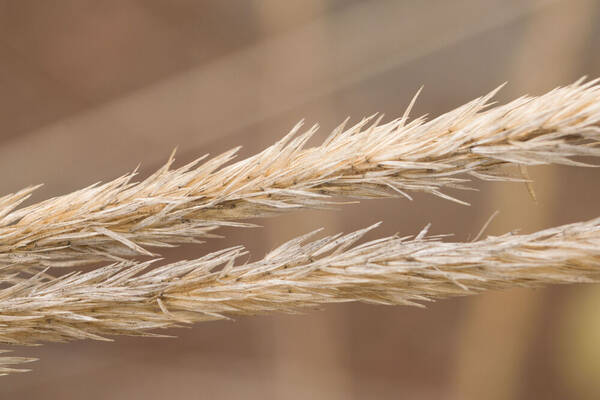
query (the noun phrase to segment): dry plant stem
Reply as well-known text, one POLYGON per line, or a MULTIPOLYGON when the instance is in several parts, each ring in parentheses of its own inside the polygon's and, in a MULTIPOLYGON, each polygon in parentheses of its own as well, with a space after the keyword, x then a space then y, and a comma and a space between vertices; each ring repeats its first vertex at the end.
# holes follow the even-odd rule
POLYGON ((579 81, 567 87, 556 89, 540 97, 523 97, 505 105, 492 107, 490 100, 496 91, 429 121, 422 117, 409 122, 408 116, 412 103, 401 118, 382 124, 369 118, 348 129, 341 125, 319 147, 305 148, 305 144, 316 131, 316 126, 299 135, 300 124, 279 142, 253 157, 225 166, 235 155, 237 148, 201 164, 202 158, 182 168, 170 170, 172 159, 152 176, 139 183, 132 183, 133 173, 102 185, 98 184, 67 195, 15 210, 33 192, 32 188, 0 198, 0 265, 17 267, 20 271, 46 266, 71 266, 109 260, 118 261, 139 255, 150 255, 149 247, 191 242, 210 236, 210 232, 221 225, 248 226, 236 221, 301 208, 328 207, 336 196, 367 198, 401 196, 410 198, 410 192, 420 191, 457 201, 441 192, 447 188, 464 188, 466 178, 473 177, 489 180, 518 180, 498 171, 497 167, 507 164, 531 165, 550 164, 583 165, 570 159, 575 156, 599 156, 600 87, 596 81, 585 83, 579 81))
POLYGON ((256 262, 235 266, 236 259, 245 253, 240 247, 223 250, 192 261, 183 261, 149 270, 150 262, 111 265, 85 273, 77 272, 48 280, 39 275, 0 291, 0 341, 11 344, 33 344, 43 341, 63 341, 88 338, 102 340, 108 335, 149 335, 151 330, 195 322, 274 312, 292 312, 324 304, 355 301, 392 305, 418 305, 430 300, 474 294, 487 290, 564 283, 595 282, 600 278, 600 219, 563 226, 525 235, 509 234, 468 243, 449 243, 440 241, 440 237, 426 237, 426 228, 414 238, 391 237, 355 245, 370 228, 346 235, 335 235, 309 242, 308 235, 289 241, 256 262))

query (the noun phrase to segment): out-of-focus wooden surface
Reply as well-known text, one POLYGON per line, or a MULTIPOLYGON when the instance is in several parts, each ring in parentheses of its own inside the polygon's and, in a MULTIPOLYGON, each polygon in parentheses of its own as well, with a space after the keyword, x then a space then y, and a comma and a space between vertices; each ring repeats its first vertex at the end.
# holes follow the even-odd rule
MULTIPOLYGON (((537 94, 585 75, 600 77, 600 2, 593 0, 520 1, 516 0, 404 1, 141 1, 24 1, 0 1, 0 162, 2 194, 42 181, 47 185, 34 196, 38 200, 70 191, 96 181, 111 179, 141 164, 145 175, 165 161, 172 148, 179 145, 178 163, 208 152, 214 154, 242 144, 242 155, 250 155, 278 139, 302 117, 310 124, 320 122, 323 136, 349 115, 355 120, 378 111, 395 118, 422 84, 426 86, 413 113, 435 116, 509 81, 499 98, 502 102, 526 93, 537 94)), ((373 398, 459 399, 480 398, 600 398, 600 349, 600 288, 577 286, 497 293, 433 303, 427 310, 354 304, 338 305, 296 316, 278 315, 209 323, 171 331, 178 339, 117 338, 114 343, 83 342, 16 349, 20 354, 40 357, 30 373, 2 378, 0 398, 90 399, 231 398, 301 398, 330 399, 373 398)), ((496 208, 501 212, 488 231, 495 234, 514 229, 528 231, 598 216, 598 172, 592 169, 538 168, 531 170, 540 203, 533 202, 522 185, 473 182, 480 192, 453 193, 473 204, 468 208, 420 194, 411 202, 404 200, 366 201, 334 212, 303 212, 257 221, 265 227, 253 230, 222 230, 227 238, 168 251, 169 260, 189 258, 229 245, 246 244, 255 259, 280 242, 325 224, 326 232, 351 231, 381 220, 386 222, 371 238, 397 232, 410 235, 431 221, 434 233, 455 233, 455 241, 473 237, 496 208)))

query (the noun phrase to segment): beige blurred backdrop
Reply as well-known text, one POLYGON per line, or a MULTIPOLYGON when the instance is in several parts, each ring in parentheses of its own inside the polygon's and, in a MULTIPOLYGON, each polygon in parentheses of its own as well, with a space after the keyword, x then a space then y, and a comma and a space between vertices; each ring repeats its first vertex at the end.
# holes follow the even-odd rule
MULTIPOLYGON (((412 115, 439 115, 508 81, 498 98, 503 102, 523 94, 538 94, 586 75, 600 77, 600 2, 592 0, 320 1, 313 0, 225 1, 161 0, 101 1, 14 1, 0 1, 0 187, 3 194, 31 184, 46 183, 33 200, 39 200, 119 176, 141 164, 142 177, 161 165, 177 145, 179 165, 204 153, 215 154, 243 144, 242 156, 251 155, 280 138, 300 119, 321 124, 320 139, 349 115, 354 121, 378 111, 391 118, 400 115, 418 88, 426 85, 412 115)), ((600 286, 579 286, 502 292, 435 303, 423 309, 352 304, 329 306, 297 316, 275 315, 201 324, 168 332, 178 339, 118 338, 113 343, 83 342, 16 349, 20 355, 40 357, 32 372, 1 378, 1 399, 225 399, 232 398, 259 399, 461 399, 600 398, 600 286)), ((303 212, 257 221, 262 229, 220 231, 227 237, 168 251, 168 260, 198 257, 209 251, 237 244, 245 244, 256 259, 281 242, 324 225, 327 233, 354 230, 381 220, 385 224, 369 238, 395 233, 412 234, 431 221, 433 233, 455 233, 453 240, 472 239, 495 210, 501 211, 486 232, 493 235, 517 229, 525 232, 598 216, 598 170, 544 167, 530 170, 539 202, 534 202, 523 185, 472 182, 479 191, 451 193, 473 204, 469 208, 418 193, 412 202, 402 199, 364 202, 332 212, 303 212)))

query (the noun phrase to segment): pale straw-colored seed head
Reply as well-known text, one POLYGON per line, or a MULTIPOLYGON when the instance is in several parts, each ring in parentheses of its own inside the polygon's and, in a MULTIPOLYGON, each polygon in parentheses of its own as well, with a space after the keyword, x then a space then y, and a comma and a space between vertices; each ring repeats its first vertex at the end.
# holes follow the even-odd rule
MULTIPOLYGON (((274 312, 292 312, 320 304, 355 301, 383 304, 419 305, 431 300, 517 286, 527 287, 558 283, 596 282, 600 277, 600 219, 563 226, 527 235, 507 235, 464 243, 451 243, 426 235, 426 229, 413 238, 388 237, 356 246, 367 230, 308 241, 308 235, 294 239, 254 263, 238 263, 243 247, 233 247, 192 260, 151 268, 152 261, 132 261, 137 255, 154 256, 150 249, 208 238, 220 226, 248 227, 247 219, 302 208, 329 207, 339 195, 352 198, 409 197, 411 192, 420 191, 459 202, 442 192, 447 188, 466 188, 468 178, 526 181, 506 175, 498 167, 548 164, 585 165, 572 157, 600 155, 600 87, 596 82, 579 82, 538 97, 523 97, 500 107, 489 104, 494 92, 429 121, 424 118, 407 120, 412 103, 401 118, 383 124, 371 117, 347 129, 343 123, 319 147, 305 147, 316 128, 300 134, 300 124, 275 145, 252 157, 231 164, 235 149, 207 161, 199 160, 172 171, 172 157, 164 167, 142 182, 132 182, 135 173, 23 208, 17 208, 35 188, 28 188, 0 199, 0 343, 29 344, 90 338, 104 340, 113 335, 154 335, 157 329, 194 322, 274 312), (67 267, 106 261, 114 262, 85 273, 76 271, 54 278, 48 268, 67 267)), ((0 374, 20 371, 10 366, 31 360, 18 357, 0 357, 0 374)))
POLYGON ((281 140, 255 156, 227 165, 235 156, 237 148, 207 161, 203 157, 183 167, 171 170, 172 159, 153 175, 138 183, 131 182, 135 173, 20 209, 14 210, 35 188, 31 188, 0 198, 0 265, 65 267, 102 261, 119 261, 140 255, 151 255, 152 248, 194 241, 211 236, 212 231, 222 225, 247 226, 247 219, 303 208, 328 207, 337 195, 354 198, 409 197, 411 192, 421 191, 459 202, 442 191, 447 188, 465 188, 470 177, 491 180, 519 180, 502 173, 497 167, 507 164, 531 165, 550 164, 584 165, 573 156, 600 156, 600 87, 596 81, 585 83, 580 81, 567 87, 559 88, 539 97, 523 97, 505 105, 493 106, 490 101, 495 91, 429 121, 423 118, 408 121, 411 104, 403 116, 388 123, 380 124, 380 119, 368 118, 347 129, 343 123, 319 146, 306 149, 305 144, 316 131, 316 126, 299 135, 300 124, 281 140))

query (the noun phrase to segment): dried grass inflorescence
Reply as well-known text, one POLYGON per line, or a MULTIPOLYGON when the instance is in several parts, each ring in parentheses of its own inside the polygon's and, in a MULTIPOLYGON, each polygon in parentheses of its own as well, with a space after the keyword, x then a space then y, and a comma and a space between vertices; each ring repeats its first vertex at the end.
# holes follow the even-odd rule
POLYGON ((278 311, 291 312, 321 304, 354 301, 392 305, 415 305, 428 300, 478 293, 485 290, 519 286, 528 287, 556 283, 593 282, 600 274, 600 219, 554 228, 527 235, 505 235, 468 243, 445 243, 434 237, 426 237, 425 229, 413 239, 391 237, 353 246, 370 228, 345 235, 339 234, 308 242, 308 235, 287 242, 259 261, 235 266, 235 260, 245 252, 239 247, 223 250, 192 261, 183 261, 149 270, 150 262, 114 264, 85 273, 76 272, 48 281, 40 275, 0 292, 0 320, 3 324, 1 340, 15 344, 34 344, 40 341, 60 341, 89 338, 102 340, 104 335, 148 335, 149 330, 198 321, 221 319, 237 315, 252 315, 278 311))
POLYGON ((491 108, 490 101, 496 91, 427 122, 424 117, 408 122, 410 106, 401 118, 383 124, 368 118, 345 131, 343 123, 319 147, 303 148, 317 127, 299 135, 300 123, 280 141, 253 157, 225 166, 236 154, 234 149, 201 164, 202 158, 179 169, 171 170, 172 159, 156 173, 139 183, 132 183, 133 173, 102 185, 96 185, 59 197, 13 211, 35 188, 31 188, 0 198, 0 265, 64 267, 109 260, 117 261, 139 255, 152 255, 148 248, 195 241, 206 237, 220 225, 245 226, 241 220, 306 207, 325 207, 331 204, 334 196, 365 198, 402 196, 410 199, 410 192, 419 191, 458 201, 441 192, 446 188, 463 188, 469 176, 490 180, 516 180, 499 172, 497 167, 504 164, 534 165, 549 164, 581 165, 572 156, 599 156, 600 87, 594 81, 557 89, 539 97, 523 97, 505 105, 491 108))
MULTIPOLYGON (((410 198, 410 192, 420 191, 461 202, 441 192, 447 188, 466 188, 467 178, 527 181, 504 174, 498 167, 509 164, 522 166, 545 164, 587 165, 571 158, 579 156, 600 156, 600 85, 581 81, 538 97, 524 97, 495 108, 489 103, 495 91, 428 122, 423 118, 407 120, 412 103, 402 117, 384 124, 369 118, 346 130, 342 124, 319 147, 305 148, 316 127, 300 134, 300 124, 275 145, 248 159, 229 164, 237 149, 204 162, 200 159, 181 168, 170 170, 173 159, 149 178, 133 184, 134 173, 63 196, 18 209, 34 188, 0 198, 0 341, 14 345, 88 338, 101 339, 115 334, 150 335, 152 330, 192 322, 279 311, 288 312, 325 303, 355 301, 388 304, 419 304, 429 300, 509 287, 596 281, 600 272, 600 219, 524 235, 508 235, 465 243, 448 243, 427 235, 425 230, 412 239, 392 237, 355 245, 367 230, 310 241, 305 236, 290 241, 255 263, 235 264, 244 248, 231 248, 193 260, 152 268, 149 262, 131 261, 137 255, 153 256, 151 248, 198 241, 222 225, 246 227, 249 218, 301 208, 322 208, 335 202, 335 197, 368 198, 399 196, 410 198), (108 261, 113 263, 85 273, 76 271, 57 278, 46 269, 108 261)), ((30 360, 16 357, 0 357, 0 373, 15 372, 9 365, 30 360)))

